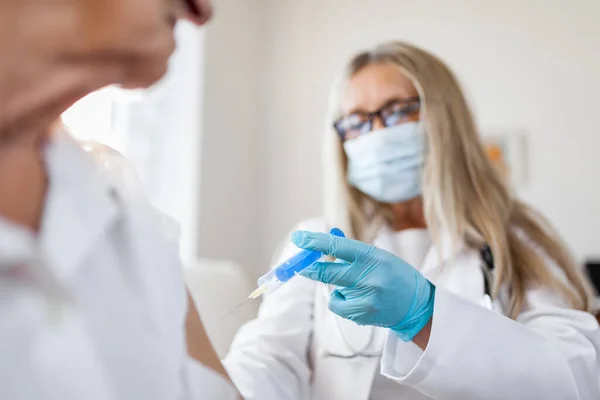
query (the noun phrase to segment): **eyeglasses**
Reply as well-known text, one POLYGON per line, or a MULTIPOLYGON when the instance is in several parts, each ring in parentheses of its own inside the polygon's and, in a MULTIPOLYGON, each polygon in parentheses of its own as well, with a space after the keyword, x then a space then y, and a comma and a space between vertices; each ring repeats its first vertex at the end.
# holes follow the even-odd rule
POLYGON ((356 112, 341 118, 334 123, 334 127, 340 138, 344 141, 350 140, 372 131, 375 118, 378 117, 385 127, 393 126, 412 121, 416 121, 419 119, 420 107, 420 101, 419 97, 411 97, 400 100, 395 100, 387 104, 378 110, 370 113, 356 112))

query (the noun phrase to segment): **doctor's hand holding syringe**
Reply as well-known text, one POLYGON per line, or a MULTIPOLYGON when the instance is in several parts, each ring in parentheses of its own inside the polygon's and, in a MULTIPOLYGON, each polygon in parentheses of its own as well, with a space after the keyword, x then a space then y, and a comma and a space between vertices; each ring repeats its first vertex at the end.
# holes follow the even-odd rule
POLYGON ((297 274, 327 284, 338 286, 331 295, 329 306, 331 311, 360 325, 369 325, 392 329, 403 341, 413 341, 423 349, 427 346, 435 296, 435 287, 417 270, 393 254, 358 241, 345 238, 344 232, 334 227, 329 233, 294 232, 292 242, 302 250, 258 279, 258 287, 249 295, 248 299, 254 299, 277 290, 297 274), (334 262, 320 262, 322 256, 332 256, 338 259, 334 262))

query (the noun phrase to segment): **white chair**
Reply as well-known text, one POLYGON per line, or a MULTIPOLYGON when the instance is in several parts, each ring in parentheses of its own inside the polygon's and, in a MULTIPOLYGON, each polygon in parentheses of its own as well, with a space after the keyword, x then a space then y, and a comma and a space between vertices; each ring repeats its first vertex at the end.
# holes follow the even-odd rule
POLYGON ((259 300, 250 301, 225 317, 223 316, 247 298, 248 294, 255 288, 255 283, 251 281, 242 267, 235 263, 227 261, 205 260, 199 260, 191 265, 184 268, 185 279, 191 294, 195 302, 209 337, 220 358, 224 357, 228 350, 235 334, 241 325, 257 316, 259 300))

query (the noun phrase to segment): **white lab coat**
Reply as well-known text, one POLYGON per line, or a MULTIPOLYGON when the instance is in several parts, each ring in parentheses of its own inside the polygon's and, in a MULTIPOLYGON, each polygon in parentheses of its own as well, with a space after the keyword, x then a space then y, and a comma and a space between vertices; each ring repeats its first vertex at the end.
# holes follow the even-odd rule
POLYGON ((235 391, 223 378, 189 357, 186 350, 185 325, 187 302, 176 237, 165 237, 160 216, 141 196, 125 192, 110 180, 70 137, 60 134, 45 151, 50 184, 39 237, 0 218, 0 375, 0 400, 142 400, 236 399, 235 391))
MULTIPOLYGON (((542 288, 531 288, 527 294, 527 305, 516 322, 481 305, 484 292, 479 252, 463 247, 452 260, 448 254, 441 254, 446 263, 444 269, 439 269, 436 249, 431 247, 420 270, 437 286, 431 338, 425 352, 412 343, 403 343, 395 334, 384 329, 360 326, 336 316, 328 310, 330 287, 299 277, 265 298, 257 319, 248 323, 238 333, 224 362, 231 377, 246 398, 263 400, 290 399, 334 400, 341 399, 368 400, 375 374, 380 372, 398 382, 398 399, 491 400, 535 400, 540 399, 567 400, 600 399, 599 380, 600 337, 598 324, 592 314, 566 309, 558 297, 542 288), (374 333, 372 344, 364 353, 383 353, 383 358, 342 359, 327 357, 327 353, 350 354, 341 336, 356 350, 368 343, 370 332, 374 333)), ((314 220, 299 225, 300 230, 327 231, 323 221, 314 220)), ((383 233, 375 243, 379 247, 388 248, 383 233)), ((297 251, 290 245, 283 254, 282 260, 297 251)), ((497 302, 494 307, 500 311, 503 305, 497 302)))

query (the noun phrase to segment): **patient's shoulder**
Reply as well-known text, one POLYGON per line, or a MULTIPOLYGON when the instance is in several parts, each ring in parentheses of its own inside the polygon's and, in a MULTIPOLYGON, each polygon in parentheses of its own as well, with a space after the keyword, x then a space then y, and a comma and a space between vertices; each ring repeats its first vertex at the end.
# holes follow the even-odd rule
POLYGON ((91 158, 99 168, 101 172, 118 191, 122 195, 129 197, 147 197, 145 189, 132 163, 122 154, 110 146, 94 141, 81 142, 81 147, 89 154, 91 158))

